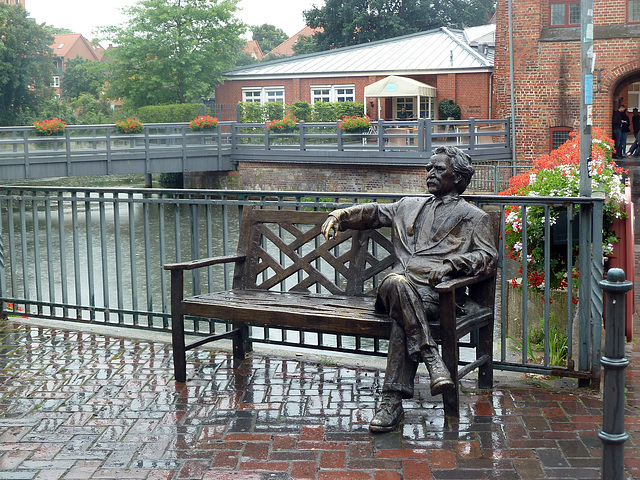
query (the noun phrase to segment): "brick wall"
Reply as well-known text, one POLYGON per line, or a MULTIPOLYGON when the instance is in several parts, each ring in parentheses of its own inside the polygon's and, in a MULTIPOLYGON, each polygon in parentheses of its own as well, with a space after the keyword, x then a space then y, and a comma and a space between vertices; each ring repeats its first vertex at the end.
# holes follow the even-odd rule
MULTIPOLYGON (((228 80, 223 84, 219 84, 216 89, 216 104, 235 105, 242 100, 242 87, 285 87, 285 102, 288 106, 297 100, 311 102, 311 86, 340 85, 355 85, 355 91, 356 101, 364 101, 364 87, 387 76, 379 76, 371 75, 369 76, 356 76, 317 78, 242 80, 228 80)), ((489 93, 490 73, 455 73, 438 75, 418 75, 410 77, 437 88, 437 103, 446 98, 454 101, 460 105, 463 120, 470 117, 481 119, 488 119, 490 114, 489 93)), ((368 98, 366 106, 368 114, 374 119, 378 119, 378 99, 368 98), (372 100, 374 105, 369 105, 372 100)), ((382 109, 381 118, 392 119, 391 102, 380 101, 382 109)), ((235 120, 234 116, 228 115, 228 118, 221 115, 220 120, 235 120)))
POLYGON ((262 163, 240 162, 237 171, 227 172, 185 175, 185 187, 192 188, 236 189, 270 191, 298 191, 343 192, 413 193, 417 194, 426 192, 426 170, 420 166, 349 166, 341 165, 319 166, 290 163, 262 163))
MULTIPOLYGON (((512 0, 513 23, 514 91, 515 106, 516 154, 518 160, 532 160, 549 151, 550 128, 560 126, 570 127, 578 132, 580 120, 580 40, 539 41, 543 30, 549 23, 549 0, 512 0)), ((604 37, 611 36, 610 32, 621 31, 606 27, 626 24, 627 0, 594 0, 594 11, 596 68, 604 68, 602 73, 601 92, 594 93, 594 126, 603 128, 611 136, 611 113, 619 100, 628 105, 627 87, 631 83, 640 81, 640 63, 638 55, 640 48, 640 38, 629 30, 621 33, 627 38, 598 38, 598 32, 603 32, 604 37)), ((498 0, 494 76, 495 117, 502 118, 511 114, 509 41, 507 0, 498 0)), ((594 76, 594 91, 597 87, 595 71, 594 76)), ((549 34, 558 29, 546 29, 549 34)))

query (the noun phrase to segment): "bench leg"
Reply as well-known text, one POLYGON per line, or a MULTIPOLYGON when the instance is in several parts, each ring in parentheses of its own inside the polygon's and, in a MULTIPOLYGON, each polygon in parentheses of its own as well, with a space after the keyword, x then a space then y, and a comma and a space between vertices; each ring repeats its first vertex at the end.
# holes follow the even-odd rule
POLYGON ((246 352, 251 350, 251 344, 249 337, 248 326, 244 323, 238 322, 233 322, 233 329, 238 331, 233 337, 233 349, 234 365, 237 366, 245 359, 246 352))
POLYGON ((171 270, 171 316, 172 342, 175 382, 186 382, 186 357, 185 342, 184 319, 181 309, 181 304, 183 296, 183 270, 171 270))
POLYGON ((456 333, 455 300, 455 295, 451 293, 447 295, 440 294, 442 353, 442 357, 446 367, 449 371, 455 388, 447 390, 443 394, 444 412, 446 416, 459 417, 459 385, 458 366, 459 354, 456 333))
POLYGON ((476 358, 480 358, 484 355, 489 355, 489 361, 478 368, 478 386, 482 389, 491 389, 493 386, 493 332, 494 322, 492 321, 489 325, 479 328, 478 343, 476 351, 476 358))

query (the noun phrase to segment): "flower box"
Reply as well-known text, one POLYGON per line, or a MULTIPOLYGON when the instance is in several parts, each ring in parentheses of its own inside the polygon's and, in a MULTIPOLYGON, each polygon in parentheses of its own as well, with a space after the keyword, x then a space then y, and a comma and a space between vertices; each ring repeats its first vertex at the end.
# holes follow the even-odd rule
POLYGON ((213 129, 218 126, 219 121, 217 117, 213 117, 209 115, 205 115, 203 116, 199 116, 195 118, 189 123, 190 129, 195 131, 200 130, 213 129))
POLYGON ((57 117, 52 119, 46 119, 41 121, 37 121, 33 122, 33 126, 35 127, 37 134, 42 136, 46 136, 63 135, 67 123, 57 117))
POLYGON ((270 121, 266 123, 266 127, 270 132, 277 133, 290 133, 295 130, 296 122, 289 117, 286 117, 282 119, 275 119, 270 121))
POLYGON ((116 121, 116 127, 119 132, 128 134, 139 133, 144 130, 144 125, 136 118, 127 118, 126 120, 122 120, 116 121))
POLYGON ((346 116, 338 122, 338 126, 343 132, 348 133, 367 133, 371 125, 371 121, 369 117, 365 115, 366 116, 346 116))

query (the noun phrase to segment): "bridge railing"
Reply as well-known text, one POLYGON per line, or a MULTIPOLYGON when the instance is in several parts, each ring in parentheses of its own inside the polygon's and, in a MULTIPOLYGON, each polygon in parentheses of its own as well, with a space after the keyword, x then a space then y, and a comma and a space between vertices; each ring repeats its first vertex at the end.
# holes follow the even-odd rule
MULTIPOLYGON (((330 210, 358 203, 374 201, 389 202, 400 198, 401 194, 286 192, 88 188, 4 187, 0 189, 0 305, 4 313, 107 326, 114 326, 165 332, 170 331, 170 285, 163 264, 234 253, 237 244, 239 224, 244 206, 253 205, 261 208, 330 210)), ((598 315, 593 316, 593 325, 574 325, 573 292, 569 281, 566 291, 554 292, 553 305, 568 305, 564 314, 552 315, 549 308, 552 293, 545 285, 544 302, 535 298, 526 286, 528 277, 526 267, 520 289, 517 279, 523 277, 518 264, 507 257, 505 245, 505 214, 511 205, 523 207, 523 219, 531 208, 543 208, 547 234, 541 248, 545 249, 543 270, 550 270, 553 227, 550 222, 551 209, 563 211, 570 220, 578 207, 592 209, 592 231, 602 231, 602 198, 507 197, 470 195, 468 200, 496 212, 501 233, 497 311, 499 321, 494 335, 496 369, 587 378, 598 374, 597 358, 600 330, 598 315), (557 346, 549 332, 556 322, 562 322, 568 341, 565 365, 557 365, 551 360, 557 346), (575 370, 576 357, 583 354, 583 346, 573 349, 574 330, 578 332, 575 340, 593 341, 586 368, 575 370), (529 356, 531 330, 542 328, 542 351, 533 359, 529 356), (545 304, 539 318, 529 312, 529 304, 545 304)), ((381 355, 386 352, 386 341, 349 336, 316 338, 313 342, 299 331, 257 327, 253 329, 254 341, 288 346, 297 345, 342 352, 381 355)), ((185 277, 186 288, 195 294, 230 288, 233 273, 227 266, 217 265, 185 277)), ((187 323, 191 333, 198 335, 224 331, 227 324, 208 319, 190 318, 187 323)), ((602 273, 602 255, 594 255, 592 274, 595 284, 602 273)), ((571 239, 577 222, 567 221, 563 238, 571 239)), ((593 299, 581 298, 579 308, 588 308, 598 302, 593 299)), ((593 252, 603 251, 598 235, 594 235, 593 252)), ((566 266, 566 278, 572 278, 573 270, 570 260, 566 266)), ((521 243, 526 251, 526 233, 524 228, 521 243)), ((565 248, 570 253, 573 246, 569 241, 565 248)))
POLYGON ((469 152, 477 165, 499 166, 501 170, 511 165, 510 134, 510 119, 478 120, 472 119, 457 121, 435 121, 428 119, 399 122, 378 121, 365 133, 346 133, 339 128, 337 123, 299 123, 293 133, 274 134, 261 124, 241 124, 234 122, 222 122, 212 131, 191 131, 187 123, 145 125, 143 133, 121 134, 114 125, 68 125, 60 136, 39 136, 34 127, 0 127, 0 178, 11 179, 120 174, 141 174, 235 170, 238 161, 270 162, 280 161, 301 163, 403 165, 422 164, 438 145, 455 145, 469 152))

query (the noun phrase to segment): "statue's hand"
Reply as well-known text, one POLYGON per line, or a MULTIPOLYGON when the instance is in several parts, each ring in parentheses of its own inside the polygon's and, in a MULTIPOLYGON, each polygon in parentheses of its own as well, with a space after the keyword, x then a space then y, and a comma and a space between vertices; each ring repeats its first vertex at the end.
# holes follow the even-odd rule
POLYGON ((444 277, 453 271, 453 265, 449 262, 443 262, 443 264, 437 268, 433 269, 427 273, 427 281, 431 286, 435 286, 441 282, 443 277, 444 277))
POLYGON ((321 228, 321 232, 327 241, 336 236, 338 231, 338 219, 332 215, 329 215, 325 222, 323 224, 321 228))

